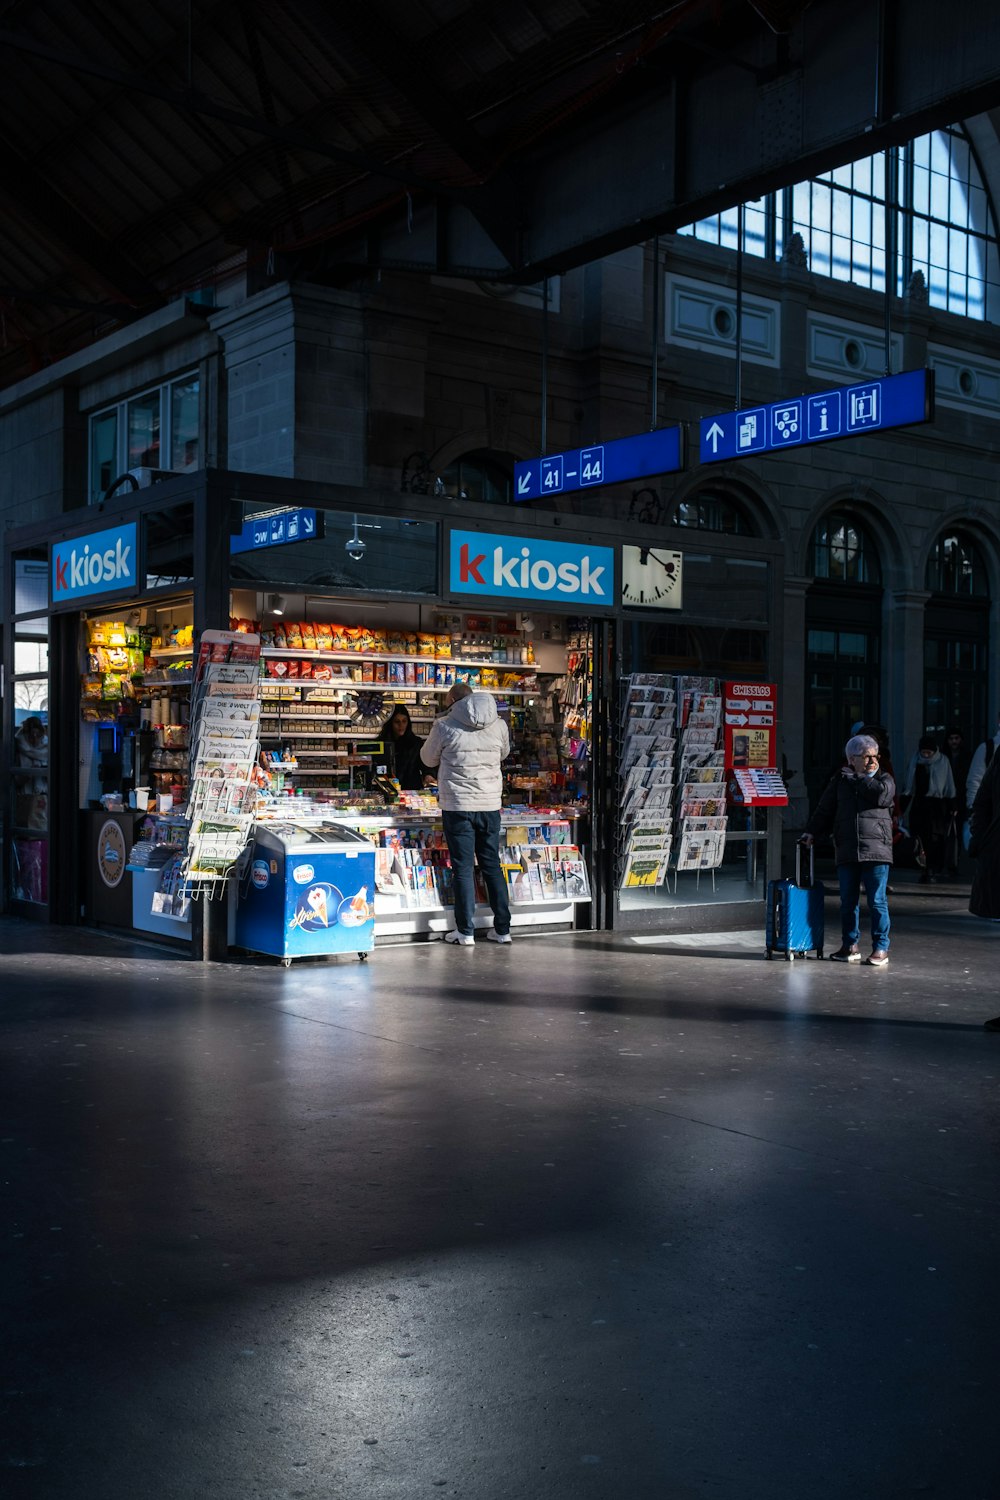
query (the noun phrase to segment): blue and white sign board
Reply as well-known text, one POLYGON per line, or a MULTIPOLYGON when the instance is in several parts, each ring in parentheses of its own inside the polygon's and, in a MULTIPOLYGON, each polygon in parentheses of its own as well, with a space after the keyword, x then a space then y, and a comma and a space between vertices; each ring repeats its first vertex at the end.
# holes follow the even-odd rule
POLYGON ((137 527, 135 521, 53 544, 51 551, 50 583, 52 604, 57 605, 76 598, 127 589, 136 590, 138 579, 137 548, 137 527))
POLYGON ((543 497, 677 471, 683 467, 682 428, 671 427, 514 464, 514 499, 524 502, 543 497))
POLYGON ((614 548, 555 541, 543 538, 454 530, 450 534, 450 589, 453 594, 498 598, 510 601, 550 602, 584 612, 588 608, 613 606, 615 602, 615 557, 614 548))
POLYGON ((316 509, 283 509, 255 514, 244 521, 241 533, 230 538, 230 553, 234 554, 306 540, 314 539, 319 531, 316 509))
POLYGON ((702 464, 783 450, 791 447, 853 437, 897 427, 930 421, 933 415, 933 371, 917 370, 859 384, 702 419, 700 425, 700 456, 702 464))

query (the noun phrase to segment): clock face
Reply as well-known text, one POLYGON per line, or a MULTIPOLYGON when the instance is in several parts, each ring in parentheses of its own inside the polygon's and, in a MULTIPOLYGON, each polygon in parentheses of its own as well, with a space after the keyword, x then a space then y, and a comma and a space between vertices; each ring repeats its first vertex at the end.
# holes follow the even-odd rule
POLYGON ((664 548, 652 547, 624 546, 622 550, 622 602, 643 607, 666 608, 680 608, 682 601, 682 553, 664 548))

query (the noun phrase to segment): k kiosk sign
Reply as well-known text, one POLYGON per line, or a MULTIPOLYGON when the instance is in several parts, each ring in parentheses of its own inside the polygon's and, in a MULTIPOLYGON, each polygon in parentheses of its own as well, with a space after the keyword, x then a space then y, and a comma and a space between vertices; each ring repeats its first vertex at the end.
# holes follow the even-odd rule
POLYGON ((553 540, 546 537, 452 530, 449 539, 449 585, 451 594, 497 599, 510 603, 525 601, 534 605, 551 604, 556 610, 584 614, 597 610, 613 609, 616 603, 615 550, 611 547, 553 540))
POLYGON ((53 607, 79 599, 126 590, 136 591, 138 580, 137 547, 137 523, 129 522, 98 532, 79 536, 53 544, 51 551, 50 596, 53 607))

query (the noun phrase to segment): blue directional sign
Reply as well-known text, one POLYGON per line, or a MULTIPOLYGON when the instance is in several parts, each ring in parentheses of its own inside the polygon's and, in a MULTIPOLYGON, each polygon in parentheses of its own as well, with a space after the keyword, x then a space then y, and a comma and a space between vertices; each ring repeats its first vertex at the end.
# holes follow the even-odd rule
POLYGON ((522 501, 677 471, 683 467, 682 428, 671 427, 515 464, 514 479, 515 500, 522 501))
POLYGON ((700 462, 709 463, 854 436, 927 421, 933 419, 933 371, 917 370, 859 384, 702 419, 700 425, 700 462))
POLYGON ((230 554, 314 539, 321 534, 319 520, 315 509, 282 508, 270 511, 257 513, 244 520, 241 532, 230 537, 230 554))

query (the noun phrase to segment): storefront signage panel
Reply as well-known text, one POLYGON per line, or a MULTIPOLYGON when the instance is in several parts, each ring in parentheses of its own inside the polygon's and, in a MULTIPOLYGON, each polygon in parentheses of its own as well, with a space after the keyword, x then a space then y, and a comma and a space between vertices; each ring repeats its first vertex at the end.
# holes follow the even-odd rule
POLYGON ((773 767, 776 763, 777 688, 775 683, 745 683, 726 681, 724 688, 725 764, 730 769, 755 769, 773 767))
POLYGON ((50 581, 52 606, 58 605, 76 598, 137 588, 137 527, 135 522, 122 525, 57 543, 52 546, 50 581))
POLYGON ((313 540, 322 535, 319 513, 314 509, 284 509, 276 511, 258 513, 244 520, 241 532, 230 537, 230 553, 234 554, 307 540, 313 540))
POLYGON ((450 534, 450 589, 453 594, 553 603, 556 607, 589 608, 611 608, 615 602, 615 557, 614 548, 552 541, 544 538, 453 530, 450 534))
POLYGON ((933 416, 933 371, 919 370, 734 412, 727 412, 704 418, 700 424, 700 460, 704 464, 863 435, 877 431, 929 421, 933 416))
POLYGON ((683 468, 682 428, 670 427, 517 463, 514 469, 514 500, 524 502, 547 496, 674 472, 683 468))

